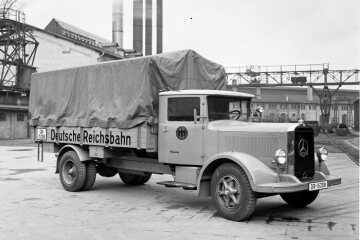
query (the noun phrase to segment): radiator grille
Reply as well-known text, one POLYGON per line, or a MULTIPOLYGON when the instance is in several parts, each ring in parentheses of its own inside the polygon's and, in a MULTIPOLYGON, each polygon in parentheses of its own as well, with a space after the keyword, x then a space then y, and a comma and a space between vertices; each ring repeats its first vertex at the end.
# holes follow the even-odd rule
POLYGON ((315 169, 314 160, 314 143, 313 130, 309 127, 300 126, 295 129, 295 138, 294 153, 295 161, 294 166, 295 172, 295 176, 301 180, 305 180, 314 176, 314 167, 315 169))

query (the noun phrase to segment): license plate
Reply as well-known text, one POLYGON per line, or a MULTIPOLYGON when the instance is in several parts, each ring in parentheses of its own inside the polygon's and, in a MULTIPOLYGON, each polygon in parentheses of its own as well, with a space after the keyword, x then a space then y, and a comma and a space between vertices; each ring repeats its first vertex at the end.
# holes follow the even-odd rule
POLYGON ((41 128, 37 129, 37 136, 36 140, 39 141, 46 141, 46 129, 42 129, 41 128))
POLYGON ((309 191, 312 191, 324 189, 328 188, 327 181, 321 181, 323 182, 318 182, 310 183, 309 186, 309 191))

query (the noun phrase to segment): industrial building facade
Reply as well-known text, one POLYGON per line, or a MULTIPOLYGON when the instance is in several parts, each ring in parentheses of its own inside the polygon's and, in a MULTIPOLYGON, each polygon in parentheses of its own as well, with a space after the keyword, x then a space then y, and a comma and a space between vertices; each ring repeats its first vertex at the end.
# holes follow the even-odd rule
MULTIPOLYGON (((301 119, 309 121, 317 121, 321 124, 321 115, 320 100, 319 96, 312 92, 311 101, 309 98, 307 88, 281 87, 263 87, 261 90, 261 94, 258 93, 256 88, 245 88, 237 89, 237 91, 245 92, 255 95, 251 108, 251 112, 255 113, 256 107, 260 105, 264 110, 262 117, 263 121, 274 122, 295 122, 301 119)), ((354 114, 354 103, 359 97, 359 91, 353 90, 339 89, 333 97, 330 112, 330 124, 335 123, 344 123, 350 126, 354 125, 355 119, 354 114)), ((229 86, 229 90, 234 90, 233 87, 229 86)))
MULTIPOLYGON (((98 39, 88 38, 90 42, 85 42, 81 36, 84 31, 80 31, 79 35, 73 34, 68 36, 50 32, 36 27, 32 27, 34 30, 32 34, 39 43, 33 65, 38 72, 49 71, 64 68, 94 64, 98 62, 121 59, 123 57, 108 50, 98 45, 98 39)), ((19 88, 6 87, 0 89, 0 139, 15 139, 28 138, 31 134, 28 125, 28 115, 30 86, 30 82, 26 82, 19 88)), ((54 24, 54 19, 50 24, 54 24)), ((70 30, 66 32, 64 27, 64 32, 68 33, 70 30)), ((71 30, 76 28, 69 27, 71 30)), ((72 26, 67 24, 65 26, 72 26)))
MULTIPOLYGON (((38 43, 36 54, 33 65, 36 68, 29 68, 29 71, 36 71, 40 72, 87 65, 105 61, 121 59, 127 56, 125 51, 116 43, 111 42, 56 19, 53 19, 44 30, 31 26, 33 35, 38 43)), ((261 117, 263 121, 276 122, 294 122, 301 118, 310 121, 321 121, 320 99, 315 93, 309 101, 307 90, 304 88, 275 87, 269 88, 263 87, 260 95, 255 88, 238 88, 234 90, 249 93, 256 95, 251 107, 251 111, 256 118, 256 107, 260 105, 264 108, 264 112, 261 117)), ((30 88, 30 79, 26 79, 18 90, 10 87, 4 88, 0 88, 0 139, 13 139, 26 138, 30 136, 30 131, 28 127, 28 112, 30 88)), ((330 123, 344 123, 352 126, 354 122, 358 124, 358 120, 354 114, 359 114, 354 109, 354 102, 359 99, 359 91, 353 91, 340 89, 333 98, 330 114, 330 123)), ((136 16, 143 18, 142 13, 143 7, 139 8, 143 1, 135 1, 134 10, 134 28, 134 35, 140 29, 142 33, 142 26, 139 26, 136 16)), ((139 34, 134 40, 134 46, 140 49, 135 49, 135 53, 142 53, 142 34, 139 34), (139 40, 141 44, 136 44, 139 40)), ((162 39, 162 14, 157 14, 159 19, 158 24, 158 39, 162 39)), ((157 0, 158 7, 162 8, 162 0, 157 0)), ((157 48, 161 53, 162 49, 162 41, 157 48)), ((229 86, 229 90, 233 90, 234 86, 229 86)), ((15 84, 19 85, 19 81, 15 84)))
MULTIPOLYGON (((2 68, 0 73, 11 67, 13 78, 5 77, 0 79, 0 139, 16 139, 29 137, 31 133, 28 127, 28 111, 30 88, 30 73, 47 71, 93 64, 99 62, 122 59, 128 57, 133 57, 152 54, 152 34, 152 1, 147 1, 144 9, 142 1, 134 0, 134 16, 133 49, 123 50, 123 0, 115 0, 113 4, 113 37, 112 42, 57 19, 52 19, 43 30, 25 23, 25 14, 17 10, 5 9, 0 10, 0 58, 2 68), (8 48, 23 55, 21 61, 16 58, 16 54, 6 54, 8 48), (22 78, 19 70, 26 72, 26 77, 22 78), (31 63, 23 61, 31 58, 31 63), (145 37, 142 33, 145 24, 145 37), (16 28, 9 29, 10 24, 16 28), (29 43, 33 43, 32 50, 29 43), (28 40, 24 37, 27 33, 28 40), (145 51, 142 46, 144 41, 145 51), (20 69, 25 65, 25 70, 20 69), (6 57, 11 58, 10 62, 6 57)), ((162 53, 162 0, 156 0, 156 19, 157 53, 162 53)))

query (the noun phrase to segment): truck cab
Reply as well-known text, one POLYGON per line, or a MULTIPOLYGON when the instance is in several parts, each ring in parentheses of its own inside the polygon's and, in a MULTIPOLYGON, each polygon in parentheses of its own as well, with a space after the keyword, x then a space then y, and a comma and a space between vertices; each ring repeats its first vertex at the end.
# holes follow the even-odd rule
POLYGON ((250 118, 250 102, 253 95, 235 92, 214 90, 183 90, 181 91, 174 91, 164 92, 159 94, 159 130, 158 135, 159 139, 159 161, 165 163, 187 165, 203 165, 207 159, 215 154, 218 143, 215 133, 217 131, 213 129, 211 123, 218 121, 230 120, 235 121, 248 122, 250 118))
MULTIPOLYGON (((312 128, 302 123, 271 123, 251 122, 250 104, 253 95, 237 92, 210 90, 183 90, 159 93, 160 110, 159 115, 158 140, 159 162, 175 166, 175 181, 179 186, 183 182, 196 184, 199 196, 212 196, 220 214, 226 218, 234 220, 244 220, 253 212, 257 198, 279 194, 289 204, 295 206, 306 206, 315 200, 320 190, 341 183, 341 179, 331 176, 324 162, 328 155, 326 148, 314 149, 314 133, 312 128)), ((164 185, 173 186, 170 182, 164 185)))

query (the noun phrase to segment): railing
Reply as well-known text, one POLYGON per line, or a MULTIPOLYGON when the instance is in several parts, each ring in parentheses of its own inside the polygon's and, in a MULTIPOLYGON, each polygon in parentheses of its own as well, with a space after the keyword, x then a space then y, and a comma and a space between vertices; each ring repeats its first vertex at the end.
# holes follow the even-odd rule
POLYGON ((19 97, 22 95, 14 95, 10 96, 0 95, 0 105, 11 105, 24 106, 28 106, 29 104, 29 98, 25 96, 19 97))
POLYGON ((0 11, 0 19, 8 19, 16 21, 21 23, 25 23, 25 14, 22 12, 17 10, 11 9, 1 8, 0 11))

